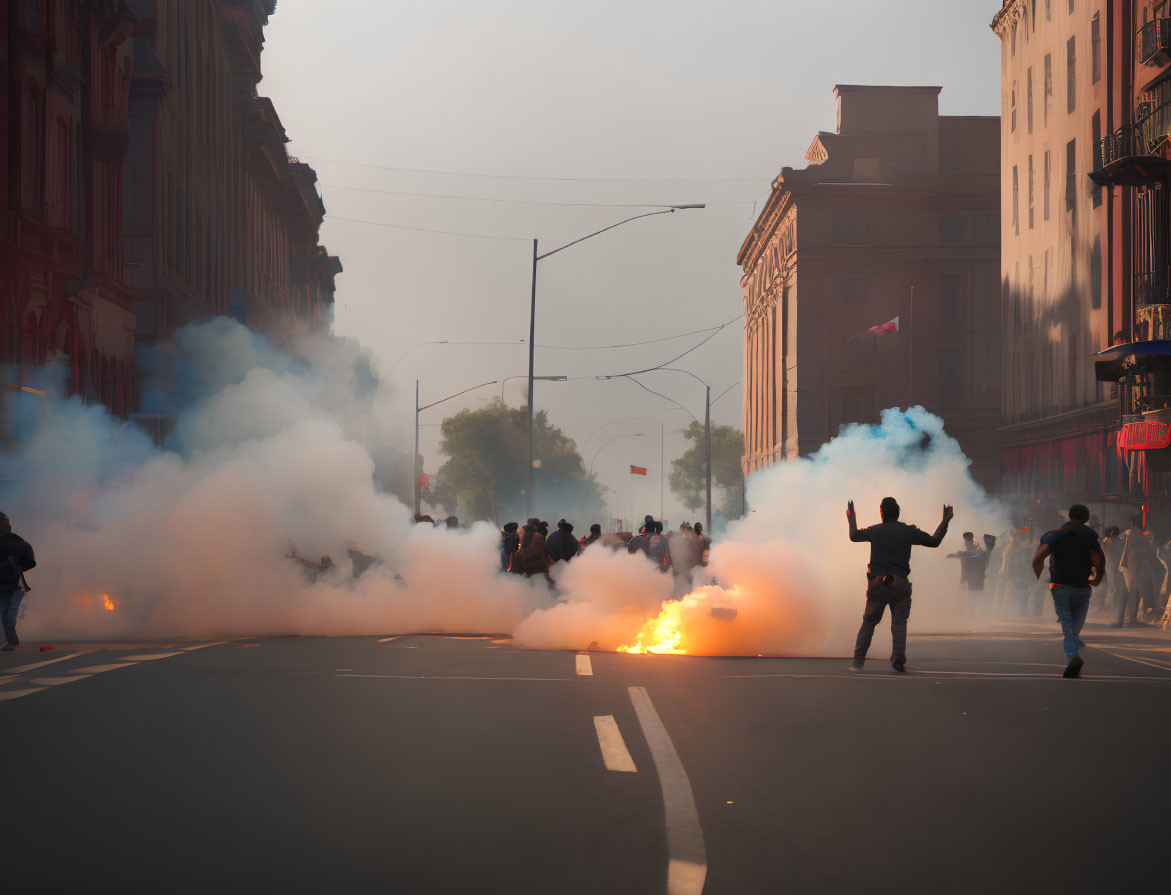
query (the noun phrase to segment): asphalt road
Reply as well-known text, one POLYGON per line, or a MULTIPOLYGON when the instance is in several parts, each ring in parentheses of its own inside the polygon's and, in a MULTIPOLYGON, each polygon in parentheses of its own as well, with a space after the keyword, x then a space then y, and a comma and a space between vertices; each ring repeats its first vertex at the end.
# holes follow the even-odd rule
POLYGON ((1054 893, 1159 891, 1167 886, 1166 848, 1171 790, 1171 638, 1154 632, 1088 630, 1084 679, 1062 680, 1060 640, 1054 631, 1005 629, 992 637, 912 636, 907 676, 874 659, 861 676, 847 673, 845 659, 727 659, 524 651, 504 641, 423 636, 245 641, 214 644, 87 645, 0 655, 0 891, 7 893, 466 893, 914 893, 1054 893))

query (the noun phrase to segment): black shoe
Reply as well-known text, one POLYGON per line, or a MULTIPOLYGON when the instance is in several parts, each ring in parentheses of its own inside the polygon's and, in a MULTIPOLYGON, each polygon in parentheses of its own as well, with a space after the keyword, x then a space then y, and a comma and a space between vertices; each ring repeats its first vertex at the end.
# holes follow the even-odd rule
POLYGON ((902 673, 906 672, 905 664, 905 660, 892 660, 891 663, 892 668, 897 672, 902 673))
POLYGON ((1074 656, 1069 662, 1063 673, 1063 678, 1076 678, 1080 676, 1080 672, 1084 662, 1080 656, 1074 656))
POLYGON ((4 651, 14 651, 16 646, 10 643, 5 643, 0 649, 4 651))

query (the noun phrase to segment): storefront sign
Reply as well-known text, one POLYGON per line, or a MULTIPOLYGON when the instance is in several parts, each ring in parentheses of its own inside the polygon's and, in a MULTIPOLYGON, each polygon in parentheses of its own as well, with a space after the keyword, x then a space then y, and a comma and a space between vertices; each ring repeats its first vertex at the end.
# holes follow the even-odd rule
POLYGON ((1160 450, 1171 447, 1171 423, 1156 421, 1145 421, 1124 424, 1119 434, 1117 445, 1120 456, 1123 452, 1142 450, 1160 450))

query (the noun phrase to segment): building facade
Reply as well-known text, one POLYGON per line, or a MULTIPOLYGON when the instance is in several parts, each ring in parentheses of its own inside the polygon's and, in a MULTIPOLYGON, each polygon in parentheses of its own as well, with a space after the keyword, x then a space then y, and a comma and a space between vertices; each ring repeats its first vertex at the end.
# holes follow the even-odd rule
POLYGON ((134 20, 122 0, 83 3, 61 0, 54 2, 7 3, 0 25, 0 119, 5 123, 5 137, 0 142, 0 165, 7 174, 0 182, 0 198, 5 216, 0 232, 0 384, 0 424, 4 417, 3 403, 16 387, 42 388, 48 385, 44 364, 54 360, 55 376, 63 373, 66 392, 104 403, 121 416, 130 410, 136 317, 134 296, 124 279, 123 234, 123 176, 128 137, 126 125, 134 20))
POLYGON ((1117 125, 1119 102, 1129 78, 1128 38, 1116 13, 1121 5, 1099 0, 1008 0, 991 24, 1001 43, 1001 117, 1003 418, 1000 463, 1001 492, 1023 498, 1105 504, 1132 499, 1138 485, 1118 456, 1119 406, 1111 388, 1096 379, 1092 357, 1129 333, 1131 286, 1126 249, 1129 200, 1091 179, 1096 145, 1117 125))
POLYGON ((67 370, 66 391, 108 405, 118 416, 141 410, 137 349, 164 343, 184 324, 216 315, 231 315, 280 344, 298 331, 329 327, 335 277, 342 267, 317 241, 324 210, 312 168, 287 154, 287 138, 271 101, 258 95, 264 30, 276 4, 271 0, 31 0, 6 5, 0 65, 5 80, 0 109, 9 131, 0 149, 9 174, 0 189, 7 217, 0 241, 0 377, 10 391, 43 375, 47 361, 67 370))
POLYGON ((1000 325, 999 129, 996 118, 940 116, 937 87, 836 87, 837 130, 818 134, 806 154, 804 169, 784 167, 738 256, 745 293, 745 472, 811 453, 850 422, 876 422, 883 408, 920 405, 940 415, 973 462, 973 474, 986 485, 995 481, 1001 374, 998 348, 1000 325), (899 331, 877 336, 868 330, 897 318, 899 331))

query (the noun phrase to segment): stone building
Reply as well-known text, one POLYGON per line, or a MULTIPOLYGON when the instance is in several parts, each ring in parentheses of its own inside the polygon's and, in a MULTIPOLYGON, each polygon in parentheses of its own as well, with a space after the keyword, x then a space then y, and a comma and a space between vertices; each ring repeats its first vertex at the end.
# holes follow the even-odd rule
POLYGON ((876 422, 883 408, 921 405, 941 416, 973 462, 973 473, 988 485, 996 476, 996 428, 1000 410, 999 299, 998 121, 994 118, 941 116, 938 111, 939 87, 836 87, 837 129, 818 134, 807 152, 803 169, 784 167, 738 256, 745 293, 745 471, 749 472, 812 452, 850 422, 876 422), (898 317, 899 332, 877 336, 867 330, 898 317))
POLYGON ((0 27, 0 114, 7 126, 0 157, 9 175, 0 183, 5 216, 0 242, 0 441, 6 440, 5 404, 20 386, 35 386, 65 370, 65 392, 105 404, 120 417, 141 409, 135 349, 168 341, 183 324, 217 315, 232 315, 280 343, 298 330, 329 327, 335 277, 342 265, 317 242, 324 211, 313 168, 287 155, 285 134, 271 101, 257 94, 264 28, 276 5, 272 0, 28 0, 6 4, 0 27))

